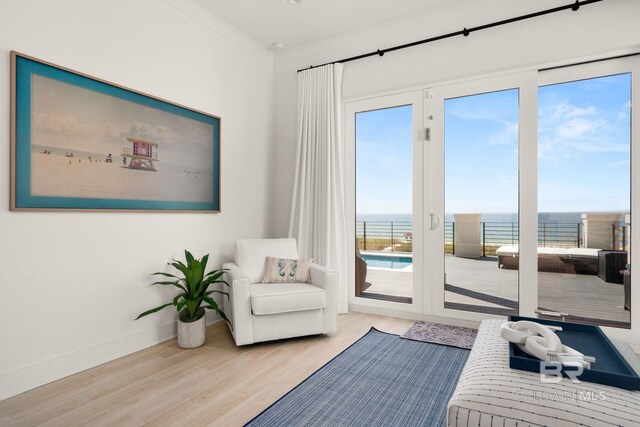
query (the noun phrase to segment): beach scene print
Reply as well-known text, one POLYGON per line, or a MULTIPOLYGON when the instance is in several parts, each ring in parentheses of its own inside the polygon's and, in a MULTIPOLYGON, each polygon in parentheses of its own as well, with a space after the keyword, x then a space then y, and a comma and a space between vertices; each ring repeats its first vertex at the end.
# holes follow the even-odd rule
POLYGON ((34 73, 31 77, 31 196, 47 197, 87 198, 211 203, 214 197, 213 180, 214 159, 213 148, 214 129, 211 124, 192 119, 39 75, 34 73))

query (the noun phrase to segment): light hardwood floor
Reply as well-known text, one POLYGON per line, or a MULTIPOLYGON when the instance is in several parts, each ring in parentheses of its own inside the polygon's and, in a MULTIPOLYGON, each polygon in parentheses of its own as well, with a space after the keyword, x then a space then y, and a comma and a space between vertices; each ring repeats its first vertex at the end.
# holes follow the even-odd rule
POLYGON ((339 316, 338 332, 325 336, 307 337, 241 347, 236 347, 225 324, 219 322, 207 328, 207 344, 199 349, 187 350, 179 349, 174 339, 49 384, 0 402, 0 426, 138 426, 209 425, 232 426, 241 425, 256 415, 364 334, 373 326, 382 331, 401 334, 414 322, 408 320, 354 312, 339 316))

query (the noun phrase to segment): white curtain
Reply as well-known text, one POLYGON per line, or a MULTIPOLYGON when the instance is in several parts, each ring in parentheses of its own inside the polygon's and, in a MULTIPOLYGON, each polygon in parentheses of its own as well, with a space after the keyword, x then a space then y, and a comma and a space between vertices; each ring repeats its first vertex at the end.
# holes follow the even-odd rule
POLYGON ((338 271, 339 276, 338 297, 338 313, 346 313, 348 308, 346 219, 345 210, 344 154, 341 133, 341 90, 343 66, 338 63, 298 72, 298 110, 296 174, 290 222, 289 236, 297 239, 301 257, 313 257, 317 263, 338 271))

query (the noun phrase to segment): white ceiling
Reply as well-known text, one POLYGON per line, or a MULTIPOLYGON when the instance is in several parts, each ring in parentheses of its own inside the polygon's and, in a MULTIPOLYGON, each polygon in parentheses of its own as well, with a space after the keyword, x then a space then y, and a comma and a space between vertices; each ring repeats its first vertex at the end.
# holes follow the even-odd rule
POLYGON ((302 0, 296 5, 289 4, 287 0, 194 0, 198 3, 261 44, 268 48, 274 43, 282 43, 289 49, 370 27, 399 18, 422 13, 438 8, 451 5, 463 0, 302 0))

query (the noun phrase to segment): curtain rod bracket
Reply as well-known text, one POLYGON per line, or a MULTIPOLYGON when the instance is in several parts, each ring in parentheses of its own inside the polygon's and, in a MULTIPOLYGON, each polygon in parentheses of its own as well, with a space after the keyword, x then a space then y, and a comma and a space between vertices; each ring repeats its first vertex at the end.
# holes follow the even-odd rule
POLYGON ((465 37, 469 36, 470 32, 470 31, 465 27, 462 32, 463 36, 465 37))
POLYGON ((576 0, 575 4, 573 5, 571 9, 574 11, 578 11, 580 7, 580 5, 579 0, 576 0))
POLYGON ((377 49, 377 53, 380 57, 384 56, 384 53, 386 52, 379 50, 381 49, 377 49))

